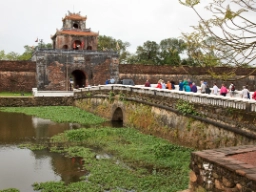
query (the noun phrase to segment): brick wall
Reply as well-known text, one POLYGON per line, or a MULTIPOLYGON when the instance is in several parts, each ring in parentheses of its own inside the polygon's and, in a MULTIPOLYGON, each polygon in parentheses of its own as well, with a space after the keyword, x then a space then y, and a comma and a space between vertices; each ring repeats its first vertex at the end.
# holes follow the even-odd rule
MULTIPOLYGON (((89 63, 83 65, 83 70, 86 74, 86 83, 92 85, 105 84, 106 79, 112 78, 114 76, 113 68, 117 73, 119 69, 119 79, 124 79, 128 78, 134 80, 135 84, 144 84, 147 79, 149 79, 151 83, 156 83, 160 78, 166 80, 174 80, 177 85, 179 81, 187 77, 199 85, 200 80, 206 80, 211 87, 215 81, 219 87, 223 82, 228 86, 231 81, 218 80, 214 79, 209 73, 210 69, 217 74, 222 74, 231 72, 234 69, 226 67, 211 68, 189 67, 156 66, 148 65, 139 65, 137 64, 133 65, 129 64, 123 65, 118 65, 118 69, 114 69, 111 64, 117 65, 116 64, 113 59, 108 59, 103 62, 93 66, 89 63)), ((32 88, 38 86, 36 70, 36 63, 31 61, 0 61, 0 91, 31 91, 32 88)), ((256 90, 256 72, 251 73, 253 69, 251 68, 241 68, 233 71, 236 75, 234 78, 238 80, 233 80, 237 89, 242 89, 242 85, 248 85, 251 92, 252 91, 256 90)), ((54 72, 52 82, 61 86, 57 89, 56 86, 49 85, 48 90, 67 90, 69 83, 69 78, 67 78, 66 69, 68 70, 68 77, 73 70, 82 68, 75 64, 73 65, 69 65, 67 69, 64 65, 62 71, 65 78, 62 78, 62 84, 53 78, 58 76, 54 72)), ((45 85, 49 84, 48 80, 45 85)))
POLYGON ((5 91, 18 92, 23 91, 30 92, 34 86, 35 88, 36 86, 36 63, 31 61, 0 61, 0 91, 5 91))

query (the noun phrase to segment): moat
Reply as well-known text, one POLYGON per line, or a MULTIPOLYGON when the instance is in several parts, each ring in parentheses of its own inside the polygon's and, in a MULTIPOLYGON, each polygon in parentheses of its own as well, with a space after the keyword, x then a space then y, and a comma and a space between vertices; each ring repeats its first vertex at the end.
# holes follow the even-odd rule
POLYGON ((51 153, 47 150, 32 151, 28 149, 22 149, 17 146, 25 142, 33 142, 38 143, 47 141, 52 136, 58 133, 64 132, 66 130, 77 128, 79 124, 65 123, 55 123, 51 121, 18 113, 12 113, 0 112, 0 120, 1 124, 0 129, 0 154, 1 158, 0 171, 0 190, 10 188, 17 188, 22 192, 33 191, 32 185, 34 182, 55 181, 59 181, 61 180, 67 183, 79 181, 79 178, 85 174, 83 167, 79 158, 69 158, 57 153, 51 153))

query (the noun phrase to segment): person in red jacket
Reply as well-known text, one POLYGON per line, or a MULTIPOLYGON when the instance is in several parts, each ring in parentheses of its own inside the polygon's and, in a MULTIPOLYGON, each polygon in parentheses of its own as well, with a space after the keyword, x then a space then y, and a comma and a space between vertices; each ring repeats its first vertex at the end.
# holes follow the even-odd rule
POLYGON ((255 91, 252 96, 252 99, 256 100, 256 91, 255 91))
POLYGON ((162 89, 162 83, 161 85, 162 80, 159 80, 157 85, 156 88, 158 88, 162 89))

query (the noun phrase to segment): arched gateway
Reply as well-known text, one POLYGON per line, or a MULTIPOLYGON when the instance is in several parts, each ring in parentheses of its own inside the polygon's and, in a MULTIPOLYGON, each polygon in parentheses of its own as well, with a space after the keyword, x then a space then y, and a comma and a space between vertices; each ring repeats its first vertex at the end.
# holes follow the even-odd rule
POLYGON ((99 33, 93 32, 90 28, 86 28, 86 24, 87 16, 81 16, 80 13, 70 13, 62 19, 63 25, 61 30, 57 30, 55 34, 51 37, 53 44, 53 49, 48 50, 40 49, 35 50, 32 60, 36 61, 37 73, 37 86, 38 90, 63 90, 67 91, 73 88, 83 87, 87 85, 104 84, 107 79, 114 79, 117 81, 119 76, 118 71, 118 53, 113 51, 114 52, 97 51, 97 45, 99 33), (100 66, 104 63, 104 67, 100 66))
POLYGON ((73 77, 73 86, 74 88, 78 88, 85 87, 86 83, 86 77, 84 72, 80 70, 75 70, 71 73, 73 77))

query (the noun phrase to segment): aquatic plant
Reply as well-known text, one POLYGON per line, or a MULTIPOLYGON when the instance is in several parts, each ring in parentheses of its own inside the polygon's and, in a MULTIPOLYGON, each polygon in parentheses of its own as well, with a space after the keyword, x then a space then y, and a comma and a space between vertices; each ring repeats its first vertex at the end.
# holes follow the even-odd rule
POLYGON ((61 123, 62 122, 71 122, 83 124, 95 124, 100 123, 106 121, 106 120, 98 116, 92 114, 76 107, 68 106, 47 106, 41 107, 43 106, 39 107, 0 107, 0 111, 9 112, 24 113, 28 115, 31 115, 39 117, 46 119, 49 119, 53 121, 61 123))
POLYGON ((80 135, 76 146, 66 147, 65 152, 70 156, 78 156, 83 157, 85 169, 91 173, 84 178, 87 182, 101 185, 101 190, 118 191, 132 190, 139 191, 178 191, 187 187, 188 179, 188 167, 190 156, 192 149, 180 146, 174 145, 162 139, 149 135, 144 135, 135 129, 129 128, 107 128, 92 128, 72 130, 65 131, 61 136, 54 136, 51 141, 55 141, 57 137, 59 142, 61 137, 65 143, 75 140, 79 134, 80 135), (110 154, 111 158, 96 159, 95 157, 97 153, 83 146, 90 146, 91 149, 96 148, 104 153, 110 154))
MULTIPOLYGON (((167 141, 151 135, 146 135, 141 133, 137 130, 132 128, 114 128, 106 127, 102 128, 97 127, 93 128, 82 128, 74 130, 69 130, 54 136, 50 140, 49 147, 51 151, 63 153, 70 157, 82 157, 84 169, 89 173, 82 178, 82 181, 66 185, 62 182, 54 182, 34 183, 34 189, 43 192, 51 191, 54 192, 88 191, 92 192, 111 191, 166 191, 175 192, 187 188, 188 182, 188 178, 190 154, 192 150, 187 148, 171 144, 167 141), (108 158, 96 158, 98 154, 107 154, 108 158)), ((0 110, 24 113, 54 120, 61 122, 68 121, 81 123, 84 122, 90 124, 103 121, 101 118, 88 115, 87 112, 74 107, 45 107, 33 108, 1 108, 0 110)), ((31 145, 21 145, 24 147, 28 147, 32 149, 37 149, 41 146, 35 146, 31 145)))

